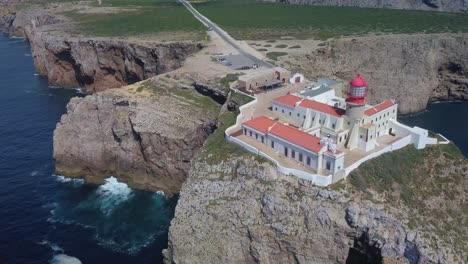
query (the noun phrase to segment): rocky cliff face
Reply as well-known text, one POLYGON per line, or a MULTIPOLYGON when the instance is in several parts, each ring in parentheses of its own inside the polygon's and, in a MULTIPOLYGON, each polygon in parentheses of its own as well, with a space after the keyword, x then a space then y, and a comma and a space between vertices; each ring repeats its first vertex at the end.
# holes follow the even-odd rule
POLYGON ((49 82, 53 85, 64 87, 83 87, 89 93, 130 84, 164 73, 180 68, 187 56, 201 50, 201 45, 190 43, 156 44, 135 44, 123 42, 104 40, 66 38, 43 32, 37 32, 30 37, 35 66, 39 73, 48 77, 49 82))
POLYGON ((201 50, 201 44, 192 42, 160 43, 142 42, 136 43, 98 38, 83 38, 73 37, 58 28, 71 26, 65 22, 66 18, 49 13, 45 10, 35 9, 23 9, 16 11, 9 9, 0 13, 0 28, 10 34, 24 37, 30 42, 35 66, 38 73, 48 77, 50 85, 64 87, 83 87, 89 93, 105 90, 109 88, 115 88, 130 84, 164 73, 180 68, 187 57, 201 50))
POLYGON ((450 245, 432 245, 433 240, 426 239, 424 233, 410 230, 398 219, 384 212, 384 206, 352 197, 349 192, 340 192, 313 186, 307 181, 300 180, 296 177, 281 175, 268 163, 260 163, 248 158, 234 158, 214 166, 203 162, 194 162, 188 179, 182 188, 174 219, 171 224, 168 249, 164 250, 165 263, 353 263, 462 263, 461 256, 450 253, 450 245))
POLYGON ((404 9, 425 10, 430 10, 450 12, 468 12, 468 1, 464 0, 382 0, 378 1, 370 0, 277 0, 277 2, 285 2, 291 4, 310 5, 333 6, 353 6, 357 7, 380 8, 404 9))
POLYGON ((429 100, 468 100, 467 82, 468 78, 468 34, 420 34, 418 35, 399 35, 360 37, 334 40, 319 47, 311 53, 299 56, 284 57, 285 64, 302 72, 313 78, 325 76, 337 77, 345 81, 352 79, 358 71, 368 79, 370 93, 370 103, 376 103, 392 97, 399 103, 399 112, 408 113, 424 110, 429 100))
POLYGON ((195 152, 216 127, 216 112, 201 106, 192 99, 161 93, 154 95, 149 95, 139 86, 138 91, 131 88, 114 89, 81 98, 73 98, 67 106, 67 113, 63 115, 54 132, 54 155, 57 173, 73 177, 81 177, 91 183, 100 183, 107 177, 112 175, 134 188, 152 190, 163 190, 168 196, 177 193, 185 180, 190 167, 190 162, 195 152))

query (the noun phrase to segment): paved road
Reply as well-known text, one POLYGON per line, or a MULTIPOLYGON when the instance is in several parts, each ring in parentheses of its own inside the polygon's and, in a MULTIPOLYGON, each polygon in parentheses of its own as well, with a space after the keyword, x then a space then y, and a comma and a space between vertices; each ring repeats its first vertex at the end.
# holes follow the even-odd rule
POLYGON ((236 49, 239 53, 247 58, 260 67, 269 68, 273 68, 275 66, 265 61, 259 59, 247 51, 243 49, 235 39, 231 37, 228 33, 223 30, 217 25, 198 12, 192 5, 184 0, 179 0, 179 2, 183 4, 193 15, 205 25, 212 28, 212 30, 216 33, 226 42, 236 49))

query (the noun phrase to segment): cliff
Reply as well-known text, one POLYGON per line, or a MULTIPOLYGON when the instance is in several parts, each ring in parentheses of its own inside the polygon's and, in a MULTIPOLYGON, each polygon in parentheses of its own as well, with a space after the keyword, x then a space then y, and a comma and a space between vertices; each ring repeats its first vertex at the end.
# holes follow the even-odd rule
POLYGON ((67 113, 63 115, 54 132, 54 157, 56 164, 56 172, 67 176, 84 178, 87 182, 102 183, 105 178, 113 175, 133 188, 157 191, 163 191, 170 196, 178 192, 188 173, 191 160, 194 154, 216 127, 216 117, 219 106, 216 102, 191 90, 168 90, 151 80, 128 87, 101 92, 81 98, 73 98, 67 106, 67 113))
POLYGON ((424 110, 428 102, 434 100, 468 100, 468 94, 468 44, 468 34, 418 34, 416 35, 396 35, 344 38, 321 43, 311 53, 281 57, 281 62, 294 70, 301 72, 312 78, 327 76, 347 81, 353 78, 357 72, 362 73, 368 81, 370 91, 369 95, 370 103, 377 103, 389 98, 397 99, 400 113, 410 113, 424 110))
POLYGON ((468 12, 468 1, 464 0, 393 0, 383 0, 379 1, 369 0, 277 0, 275 1, 292 4, 305 5, 334 6, 350 6, 355 7, 378 8, 404 9, 423 10, 428 10, 450 12, 468 12))
POLYGON ((164 73, 180 68, 183 64, 187 57, 201 50, 203 45, 193 42, 184 42, 162 43, 147 41, 135 41, 117 40, 109 38, 97 38, 77 37, 69 34, 73 25, 66 17, 52 13, 46 9, 36 8, 25 8, 17 10, 13 8, 6 8, 0 12, 0 28, 5 32, 12 35, 25 37, 30 43, 35 66, 38 73, 48 77, 49 85, 63 87, 83 87, 87 93, 101 91, 111 88, 115 88, 134 83, 164 73))
MULTIPOLYGON (((308 182, 295 177, 278 174, 272 165, 249 158, 231 157, 222 162, 214 164, 199 160, 193 164, 189 177, 182 188, 174 219, 171 223, 168 249, 164 250, 165 263, 380 263, 462 263, 466 258, 466 245, 457 240, 448 242, 432 234, 435 227, 445 230, 444 224, 455 224, 427 211, 430 222, 422 223, 427 229, 421 231, 417 225, 410 228, 406 225, 406 215, 396 217, 389 212, 414 214, 414 205, 399 204, 400 198, 395 195, 393 202, 379 203, 376 191, 369 186, 363 193, 345 182, 344 186, 326 189, 313 186, 308 182), (364 199, 364 193, 369 193, 372 199, 364 199)), ((435 148, 424 154, 429 163, 437 156, 437 166, 445 166, 442 170, 425 176, 431 181, 435 178, 450 184, 450 178, 456 176, 459 185, 442 185, 448 193, 455 189, 452 206, 444 207, 451 202, 442 202, 448 198, 435 189, 425 196, 431 205, 440 205, 439 212, 450 212, 451 208, 464 205, 463 185, 468 178, 466 159, 460 158, 464 165, 459 167, 460 157, 443 165, 451 159, 445 152, 435 148)), ((414 169, 421 169, 421 163, 413 163, 414 169)), ((463 226, 463 216, 454 218, 463 226)), ((465 226, 460 233, 462 238, 466 231, 465 226)))

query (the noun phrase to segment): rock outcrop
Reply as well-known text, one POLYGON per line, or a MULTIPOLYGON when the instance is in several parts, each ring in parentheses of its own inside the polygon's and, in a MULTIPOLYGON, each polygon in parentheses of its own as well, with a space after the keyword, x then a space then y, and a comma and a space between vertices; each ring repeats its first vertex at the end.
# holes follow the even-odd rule
POLYGON ((202 46, 194 43, 144 44, 136 44, 119 41, 69 38, 63 38, 56 35, 44 32, 37 32, 28 39, 30 39, 35 66, 38 73, 47 76, 50 84, 62 87, 83 87, 89 93, 105 90, 110 88, 114 88, 144 80, 148 78, 180 68, 187 56, 201 50, 202 46))
POLYGON ((203 162, 194 162, 187 182, 183 185, 173 221, 170 228, 168 249, 164 251, 165 263, 294 263, 423 263, 461 263, 460 255, 454 255, 445 250, 451 247, 442 243, 432 244, 433 240, 426 239, 423 233, 411 231, 397 218, 384 212, 384 206, 354 197, 348 192, 321 188, 292 176, 281 175, 268 163, 261 163, 248 158, 234 158, 214 166, 203 162))
POLYGON ((63 115, 54 132, 54 158, 56 162, 56 172, 67 176, 84 178, 87 182, 102 183, 105 178, 112 175, 134 188, 158 191, 164 191, 168 196, 178 192, 188 173, 190 166, 190 162, 194 154, 216 127, 216 112, 196 102, 196 96, 192 99, 185 97, 179 97, 166 93, 149 94, 139 86, 138 91, 128 88, 114 89, 81 98, 73 98, 67 106, 67 113, 63 115))
POLYGON ((50 13, 46 10, 30 8, 15 10, 10 8, 0 12, 0 27, 5 32, 12 35, 24 37, 30 42, 35 66, 38 73, 48 77, 49 85, 63 87, 83 87, 87 93, 91 93, 134 83, 164 73, 180 68, 187 57, 201 50, 202 44, 194 42, 184 42, 162 43, 138 41, 134 42, 101 38, 95 38, 73 37, 60 28, 70 26, 65 17, 50 13))
POLYGON ((332 6, 351 6, 356 7, 379 8, 403 9, 424 10, 429 10, 449 12, 468 12, 468 1, 464 0, 383 0, 379 1, 371 0, 277 0, 275 1, 292 4, 307 5, 332 6))
POLYGON ((347 81, 353 78, 357 72, 362 73, 368 81, 370 92, 370 103, 376 103, 389 98, 397 99, 400 113, 410 113, 424 110, 428 102, 432 100, 468 100, 467 82, 468 78, 468 34, 418 34, 416 35, 395 35, 347 38, 330 41, 320 46, 311 53, 298 56, 284 57, 284 63, 300 71, 313 78, 327 76, 347 81))

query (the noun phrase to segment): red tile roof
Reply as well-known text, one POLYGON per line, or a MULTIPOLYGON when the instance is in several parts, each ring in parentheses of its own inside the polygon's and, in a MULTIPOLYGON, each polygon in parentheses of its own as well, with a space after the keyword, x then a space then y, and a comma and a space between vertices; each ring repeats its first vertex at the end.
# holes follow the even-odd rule
POLYGON ((261 116, 254 119, 244 122, 243 125, 247 126, 263 133, 266 134, 269 127, 270 127, 277 122, 277 121, 264 116, 261 116))
POLYGON ((317 153, 323 148, 320 144, 320 139, 305 132, 299 130, 291 126, 278 123, 273 126, 269 132, 270 134, 281 138, 289 142, 313 152, 317 153))
POLYGON ((345 114, 345 110, 334 107, 317 101, 306 99, 304 99, 299 105, 305 108, 309 108, 330 115, 338 117, 340 117, 345 114))
POLYGON ((370 116, 371 116, 392 106, 396 104, 395 103, 393 100, 389 99, 381 103, 370 108, 365 111, 365 115, 370 116))
POLYGON ((274 99, 273 101, 274 101, 281 104, 286 105, 293 107, 295 107, 295 104, 300 101, 302 100, 302 98, 294 95, 288 94, 289 95, 282 96, 274 99))

